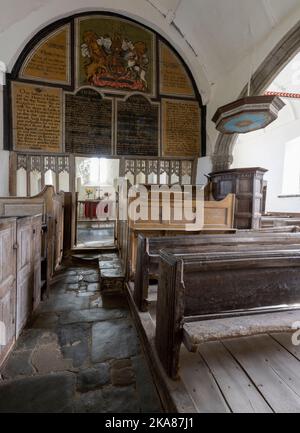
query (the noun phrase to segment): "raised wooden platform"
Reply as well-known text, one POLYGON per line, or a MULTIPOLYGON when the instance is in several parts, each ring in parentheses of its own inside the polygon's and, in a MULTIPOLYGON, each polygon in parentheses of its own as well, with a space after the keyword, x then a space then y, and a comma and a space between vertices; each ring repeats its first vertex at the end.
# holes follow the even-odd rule
POLYGON ((249 337, 206 343, 200 346, 198 354, 189 353, 183 346, 181 353, 181 363, 180 376, 199 413, 224 413, 228 412, 241 413, 300 413, 300 347, 292 344, 290 333, 273 334, 249 337))
MULTIPOLYGON (((267 333, 267 329, 271 329, 278 318, 276 313, 270 313, 265 322, 262 315, 245 318, 241 317, 237 319, 223 319, 227 324, 219 320, 203 322, 203 343, 197 341, 197 353, 190 353, 183 344, 180 355, 179 380, 172 380, 165 374, 157 355, 154 342, 156 313, 155 287, 149 298, 149 312, 143 313, 137 311, 132 297, 133 283, 126 286, 129 303, 138 328, 153 376, 166 412, 191 413, 300 413, 300 346, 294 346, 292 342, 293 332, 267 333), (266 325, 266 333, 259 335, 242 336, 247 324, 245 321, 252 322, 254 334, 258 326, 262 327, 266 325), (226 328, 230 322, 233 327, 235 338, 220 339, 226 334, 226 328), (220 338, 216 338, 217 334, 222 326, 220 338), (216 341, 206 341, 212 339, 216 341)), ((300 317, 300 311, 285 312, 281 321, 282 329, 291 329, 290 321, 300 317), (286 328, 283 327, 286 320, 286 328)), ((193 328, 193 323, 184 326, 193 328)))

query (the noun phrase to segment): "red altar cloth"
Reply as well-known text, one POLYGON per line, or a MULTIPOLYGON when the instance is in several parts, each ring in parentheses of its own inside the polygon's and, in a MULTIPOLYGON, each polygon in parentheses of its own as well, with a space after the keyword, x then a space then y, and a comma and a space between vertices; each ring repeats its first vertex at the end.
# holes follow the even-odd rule
MULTIPOLYGON (((97 206, 102 202, 98 201, 86 201, 84 205, 84 210, 85 218, 90 219, 97 219, 97 206)), ((108 204, 104 207, 103 212, 104 214, 108 214, 109 209, 109 205, 108 204)))

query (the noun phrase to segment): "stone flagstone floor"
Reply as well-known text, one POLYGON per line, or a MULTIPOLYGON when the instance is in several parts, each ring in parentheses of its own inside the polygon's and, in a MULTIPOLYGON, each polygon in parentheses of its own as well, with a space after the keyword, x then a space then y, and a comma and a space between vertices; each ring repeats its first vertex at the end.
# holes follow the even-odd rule
POLYGON ((60 412, 87 413, 142 413, 161 412, 160 402, 151 376, 125 299, 121 296, 101 296, 99 289, 99 268, 91 263, 77 265, 73 263, 64 265, 54 279, 50 298, 41 304, 31 324, 22 333, 13 351, 1 372, 0 381, 0 412, 11 412, 52 413, 60 412))

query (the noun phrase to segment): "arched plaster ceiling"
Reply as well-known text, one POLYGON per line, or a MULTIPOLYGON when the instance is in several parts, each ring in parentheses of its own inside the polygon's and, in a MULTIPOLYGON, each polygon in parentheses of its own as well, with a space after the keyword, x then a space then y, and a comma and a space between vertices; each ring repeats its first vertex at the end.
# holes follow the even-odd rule
MULTIPOLYGON (((148 3, 159 13, 163 16, 186 41, 186 50, 192 50, 206 70, 210 81, 214 81, 218 75, 233 69, 238 63, 252 48, 269 35, 276 26, 290 14, 299 7, 299 0, 157 0, 135 0, 136 6, 140 5, 141 11, 144 7, 142 3, 148 3)), ((3 4, 0 17, 0 35, 7 29, 25 18, 31 14, 55 4, 58 0, 9 0, 0 0, 3 4)), ((117 5, 118 1, 111 1, 112 10, 117 5)), ((82 10, 88 2, 82 0, 82 10)), ((137 6, 137 16, 140 10, 137 6)), ((100 8, 102 2, 98 1, 100 8)))
POLYGON ((202 59, 211 80, 215 80, 219 73, 225 73, 233 69, 244 56, 255 46, 265 39, 272 31, 277 26, 291 13, 299 7, 299 0, 171 0, 147 0, 169 19, 173 22, 194 50, 202 59))

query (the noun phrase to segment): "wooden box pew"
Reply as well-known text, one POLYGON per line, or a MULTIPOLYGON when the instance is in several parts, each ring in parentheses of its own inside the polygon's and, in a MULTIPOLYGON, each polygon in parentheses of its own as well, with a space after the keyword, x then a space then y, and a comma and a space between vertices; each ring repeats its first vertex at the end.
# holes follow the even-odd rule
POLYGON ((5 359, 26 323, 31 315, 37 308, 41 300, 41 248, 42 218, 41 214, 32 216, 20 217, 0 217, 0 339, 2 340, 3 336, 3 330, 1 326, 5 325, 5 342, 0 341, 0 366, 5 359))
POLYGON ((16 333, 16 257, 17 251, 15 247, 16 239, 16 219, 0 217, 0 340, 0 366, 1 366, 15 343, 16 333))
POLYGON ((300 250, 263 251, 248 252, 246 248, 243 254, 232 252, 178 256, 162 251, 160 255, 160 274, 157 305, 155 346, 160 360, 167 374, 174 379, 178 378, 179 361, 181 345, 183 342, 189 351, 196 352, 203 342, 274 332, 292 331, 293 323, 300 320, 300 250))
MULTIPOLYGON (((233 227, 235 204, 235 194, 230 194, 223 200, 218 201, 213 199, 210 183, 204 191, 205 208, 204 211, 204 227, 187 227, 191 223, 183 218, 179 221, 175 220, 174 209, 178 209, 177 204, 179 200, 182 204, 182 197, 185 192, 184 187, 179 185, 173 186, 176 190, 173 189, 171 193, 163 191, 164 185, 159 186, 162 190, 159 197, 151 192, 152 185, 136 185, 134 188, 136 197, 129 197, 129 183, 127 179, 119 177, 118 182, 119 187, 117 197, 117 217, 116 225, 117 239, 117 245, 123 268, 128 279, 134 280, 136 265, 138 236, 142 234, 147 237, 166 237, 184 235, 184 234, 193 235, 204 232, 219 233, 231 233, 236 231, 233 227), (141 208, 148 208, 148 217, 146 221, 141 221, 139 215, 133 212, 132 218, 128 218, 128 211, 133 201, 140 197, 141 190, 140 187, 146 188, 146 196, 141 203, 141 208), (163 204, 161 199, 164 194, 170 199, 171 217, 168 221, 164 220, 163 204), (152 220, 150 208, 157 210, 158 220, 152 220)), ((196 204, 196 186, 189 186, 190 195, 193 202, 193 208, 196 204)))
POLYGON ((61 262, 63 254, 64 213, 64 193, 55 194, 53 186, 46 186, 42 192, 35 196, 31 197, 6 197, 0 198, 0 216, 12 217, 25 216, 31 216, 37 214, 42 214, 43 234, 41 242, 42 256, 42 267, 44 271, 44 276, 45 286, 47 293, 49 290, 49 285, 54 272, 61 262))
POLYGON ((148 291, 150 278, 158 279, 159 273, 158 267, 160 258, 159 254, 162 249, 176 255, 223 251, 243 251, 247 247, 252 250, 270 250, 286 248, 293 249, 300 248, 300 233, 275 233, 248 231, 242 231, 235 234, 221 235, 207 235, 167 237, 146 237, 140 234, 138 238, 136 272, 135 276, 133 297, 139 311, 147 311, 148 305, 148 291))
POLYGON ((41 299, 41 259, 42 215, 35 215, 37 216, 18 217, 16 221, 16 243, 15 248, 17 248, 17 264, 16 268, 17 276, 17 306, 16 335, 17 339, 31 314, 39 306, 41 299))
MULTIPOLYGON (((128 223, 127 246, 128 250, 126 256, 128 263, 127 275, 132 281, 135 278, 138 242, 138 236, 142 234, 147 237, 162 237, 181 236, 185 235, 194 236, 203 233, 235 233, 233 225, 234 219, 235 196, 231 194, 221 201, 215 201, 213 200, 204 202, 204 225, 193 224, 183 219, 180 221, 173 221, 172 218, 173 213, 172 209, 176 208, 176 198, 171 199, 171 217, 170 221, 163 221, 163 206, 161 201, 152 199, 150 195, 148 201, 145 205, 149 211, 149 218, 145 221, 140 221, 138 215, 133 215, 133 219, 129 219, 128 223), (159 221, 152 221, 150 213, 151 205, 158 209, 157 214, 161 216, 159 221)), ((177 199, 181 200, 179 192, 177 194, 177 199)), ((193 208, 197 207, 194 200, 193 208)))
POLYGON ((300 213, 278 213, 274 212, 276 213, 268 213, 262 216, 261 221, 261 228, 270 228, 275 227, 273 228, 279 227, 300 226, 300 213))

